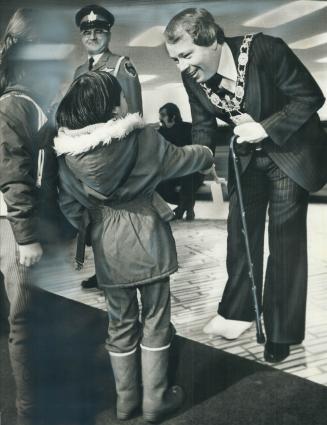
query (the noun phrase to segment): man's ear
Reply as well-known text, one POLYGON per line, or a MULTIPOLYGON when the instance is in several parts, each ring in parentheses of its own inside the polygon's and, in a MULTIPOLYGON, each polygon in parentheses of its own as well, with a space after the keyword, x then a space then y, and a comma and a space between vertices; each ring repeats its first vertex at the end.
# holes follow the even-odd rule
POLYGON ((111 32, 109 29, 108 38, 108 45, 110 43, 111 39, 111 32))
POLYGON ((219 44, 217 40, 216 40, 212 43, 213 44, 209 46, 209 50, 210 49, 214 51, 217 51, 218 49, 219 44))

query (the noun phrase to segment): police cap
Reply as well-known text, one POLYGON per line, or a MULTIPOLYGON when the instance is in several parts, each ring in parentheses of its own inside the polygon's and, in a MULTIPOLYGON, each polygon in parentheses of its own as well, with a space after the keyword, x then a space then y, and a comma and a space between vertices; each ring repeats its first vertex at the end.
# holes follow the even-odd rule
POLYGON ((82 30, 90 29, 99 27, 109 29, 113 26, 115 20, 113 15, 106 9, 100 6, 96 5, 89 5, 82 8, 76 13, 75 18, 75 22, 78 27, 82 30))

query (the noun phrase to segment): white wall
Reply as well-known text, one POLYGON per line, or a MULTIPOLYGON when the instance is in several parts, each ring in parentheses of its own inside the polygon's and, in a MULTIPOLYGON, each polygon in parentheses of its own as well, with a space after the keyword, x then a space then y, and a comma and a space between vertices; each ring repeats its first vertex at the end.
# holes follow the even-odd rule
POLYGON ((182 117, 184 121, 191 121, 191 116, 189 104, 187 95, 185 90, 182 84, 176 83, 166 84, 157 87, 154 89, 143 89, 142 93, 144 118, 147 123, 156 122, 158 121, 158 114, 159 108, 163 105, 168 102, 172 102, 176 104, 179 108, 181 112, 182 117))

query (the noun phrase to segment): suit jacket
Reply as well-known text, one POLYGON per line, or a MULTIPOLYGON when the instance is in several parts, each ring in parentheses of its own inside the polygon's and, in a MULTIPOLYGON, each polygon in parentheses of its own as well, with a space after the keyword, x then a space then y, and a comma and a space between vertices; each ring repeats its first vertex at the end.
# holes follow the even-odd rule
MULTIPOLYGON (((254 120, 261 123, 269 137, 263 141, 263 148, 280 169, 286 173, 291 179, 307 190, 313 191, 319 190, 327 181, 327 136, 323 129, 317 113, 324 103, 324 97, 319 87, 309 72, 283 40, 261 34, 256 35, 251 44, 245 82, 245 95, 243 101, 243 110, 251 115, 254 120)), ((226 114, 220 109, 213 105, 200 85, 192 78, 183 73, 182 78, 189 97, 193 123, 192 137, 193 143, 202 144, 213 147, 219 135, 219 131, 216 121, 216 117, 229 122, 226 114)), ((236 64, 243 37, 226 38, 236 64)), ((245 170, 251 158, 251 154, 241 158, 241 170, 245 170)))
MULTIPOLYGON (((137 73, 133 65, 128 57, 123 57, 118 70, 117 77, 126 98, 130 114, 132 113, 138 112, 142 114, 142 102, 141 87, 137 73)), ((92 68, 93 71, 99 70, 108 72, 114 74, 115 69, 118 62, 122 56, 114 54, 109 51, 105 51, 97 63, 92 68)), ((82 74, 88 72, 88 60, 75 70, 74 78, 76 78, 82 74)))

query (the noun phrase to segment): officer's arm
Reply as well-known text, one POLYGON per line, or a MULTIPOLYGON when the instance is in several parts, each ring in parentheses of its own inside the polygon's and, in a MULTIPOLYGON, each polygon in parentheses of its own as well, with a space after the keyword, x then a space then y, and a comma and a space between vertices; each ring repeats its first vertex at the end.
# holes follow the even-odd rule
POLYGON ((138 112, 141 114, 143 113, 142 100, 141 86, 137 72, 133 64, 129 58, 124 58, 121 63, 119 69, 117 77, 121 85, 126 98, 128 104, 129 112, 132 113, 138 112))

